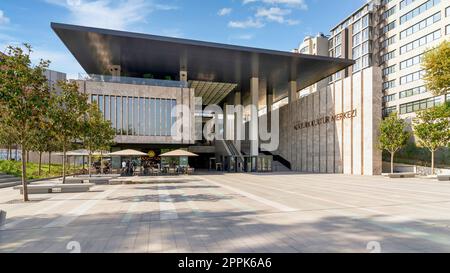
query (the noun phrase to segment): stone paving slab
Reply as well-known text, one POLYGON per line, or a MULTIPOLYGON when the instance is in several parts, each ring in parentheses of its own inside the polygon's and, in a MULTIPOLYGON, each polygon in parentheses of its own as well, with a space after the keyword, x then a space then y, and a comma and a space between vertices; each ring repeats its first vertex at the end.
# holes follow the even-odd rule
POLYGON ((96 253, 101 252, 283 252, 369 252, 366 245, 370 242, 379 242, 382 252, 450 252, 450 183, 418 178, 391 180, 384 177, 360 177, 356 176, 299 174, 234 174, 193 176, 186 179, 143 179, 137 184, 94 186, 90 192, 33 195, 30 203, 21 203, 19 193, 10 189, 0 189, 0 209, 7 211, 7 222, 0 230, 0 252, 70 252, 69 243, 74 242, 80 245, 82 252, 96 253))

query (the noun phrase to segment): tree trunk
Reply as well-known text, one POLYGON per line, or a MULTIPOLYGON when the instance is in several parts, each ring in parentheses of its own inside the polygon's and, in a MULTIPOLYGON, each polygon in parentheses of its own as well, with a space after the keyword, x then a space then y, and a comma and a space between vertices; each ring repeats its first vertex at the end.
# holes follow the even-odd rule
POLYGON ((29 163, 29 151, 27 151, 26 154, 26 163, 29 163))
POLYGON ((434 160, 435 151, 431 151, 431 175, 434 175, 435 173, 435 158, 434 160))
POLYGON ((11 160, 11 145, 8 145, 7 156, 7 160, 11 160))
POLYGON ((51 169, 51 152, 49 151, 48 166, 48 173, 50 177, 51 169))
POLYGON ((38 176, 41 176, 42 166, 42 152, 39 152, 39 157, 38 172, 38 176))
POLYGON ((90 178, 91 176, 91 166, 92 160, 91 162, 92 158, 92 154, 90 153, 88 157, 88 173, 90 178))
POLYGON ((103 157, 101 154, 100 159, 100 165, 101 163, 100 168, 100 174, 103 174, 103 157))
POLYGON ((22 177, 23 195, 23 200, 24 202, 28 202, 29 201, 28 196, 27 182, 26 173, 26 165, 27 165, 26 161, 26 157, 27 151, 26 152, 22 146, 22 177))
POLYGON ((391 152, 391 174, 395 173, 394 172, 394 158, 395 152, 391 152))
POLYGON ((62 176, 63 178, 62 183, 65 184, 66 168, 66 148, 64 145, 63 150, 63 160, 62 165, 63 163, 62 170, 62 176))

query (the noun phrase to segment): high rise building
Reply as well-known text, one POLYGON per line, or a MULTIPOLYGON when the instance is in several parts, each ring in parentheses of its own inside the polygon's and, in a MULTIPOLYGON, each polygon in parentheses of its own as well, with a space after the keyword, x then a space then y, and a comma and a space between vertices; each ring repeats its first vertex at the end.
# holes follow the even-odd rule
MULTIPOLYGON (((305 37, 303 41, 296 50, 294 48, 294 52, 302 54, 306 54, 324 56, 328 56, 328 37, 321 33, 319 33, 315 36, 309 36, 305 37)), ((327 85, 328 81, 325 79, 311 86, 304 89, 299 92, 299 96, 302 97, 310 94, 316 92, 327 85)))
POLYGON ((330 78, 331 82, 347 77, 365 68, 372 66, 378 66, 382 69, 383 115, 385 116, 393 112, 397 112, 404 118, 413 117, 415 112, 440 104, 446 100, 447 95, 435 97, 427 91, 422 79, 424 72, 421 67, 421 61, 424 53, 437 45, 446 39, 450 40, 450 2, 443 0, 380 0, 368 2, 333 28, 329 40, 329 56, 353 59, 357 62, 353 66, 335 74, 330 78))

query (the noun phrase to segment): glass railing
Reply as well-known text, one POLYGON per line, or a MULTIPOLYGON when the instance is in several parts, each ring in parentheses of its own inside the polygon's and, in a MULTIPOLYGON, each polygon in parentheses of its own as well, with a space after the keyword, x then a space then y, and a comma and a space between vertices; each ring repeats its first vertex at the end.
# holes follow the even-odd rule
POLYGON ((81 79, 83 80, 101 82, 119 83, 126 84, 142 85, 155 86, 168 87, 187 88, 188 84, 187 82, 168 80, 151 79, 141 78, 128 77, 103 75, 91 74, 81 79))

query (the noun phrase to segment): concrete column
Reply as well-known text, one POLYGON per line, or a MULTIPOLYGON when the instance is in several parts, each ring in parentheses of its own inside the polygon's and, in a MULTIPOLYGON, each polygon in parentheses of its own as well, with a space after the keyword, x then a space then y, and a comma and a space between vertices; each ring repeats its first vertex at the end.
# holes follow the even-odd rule
POLYGON ((288 93, 289 103, 291 103, 296 100, 298 99, 297 92, 298 91, 297 86, 297 82, 294 80, 289 82, 289 86, 288 93))
POLYGON ((259 81, 259 77, 252 77, 250 80, 250 95, 251 99, 250 102, 252 106, 251 116, 251 120, 249 126, 249 135, 251 140, 250 143, 250 156, 259 156, 259 147, 258 124, 258 113, 259 81))
POLYGON ((187 71, 185 70, 180 70, 180 81, 185 82, 187 82, 187 71))
POLYGON ((267 120, 267 127, 271 132, 271 115, 273 104, 273 94, 274 92, 272 84, 269 81, 268 83, 266 93, 266 98, 267 120))
MULTIPOLYGON (((234 137, 235 141, 234 143, 237 150, 241 152, 241 140, 240 135, 244 133, 241 129, 242 128, 242 124, 241 123, 243 122, 242 117, 243 119, 242 114, 240 115, 237 113, 235 113, 234 128, 234 137)), ((241 92, 239 91, 235 91, 234 96, 234 106, 242 105, 241 98, 241 92)))

